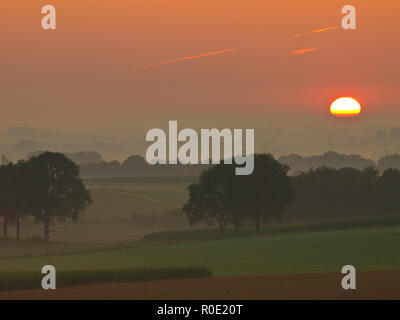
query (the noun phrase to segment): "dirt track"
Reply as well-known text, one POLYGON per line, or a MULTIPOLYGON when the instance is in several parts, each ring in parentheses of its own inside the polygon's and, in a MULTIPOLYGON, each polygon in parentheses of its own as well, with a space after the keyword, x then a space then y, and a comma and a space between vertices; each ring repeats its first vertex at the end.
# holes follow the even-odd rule
POLYGON ((338 273, 276 275, 258 276, 249 276, 201 279, 168 280, 149 282, 114 284, 106 284, 63 288, 59 288, 53 292, 39 290, 0 292, 0 299, 141 299, 400 299, 400 271, 375 271, 371 272, 357 272, 357 289, 352 291, 346 291, 341 288, 342 275, 338 273))

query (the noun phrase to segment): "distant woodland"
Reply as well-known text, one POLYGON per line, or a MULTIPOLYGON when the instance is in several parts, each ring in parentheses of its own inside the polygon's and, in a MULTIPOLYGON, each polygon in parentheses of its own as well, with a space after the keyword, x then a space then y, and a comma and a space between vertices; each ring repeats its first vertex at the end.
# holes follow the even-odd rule
MULTIPOLYGON (((82 177, 143 176, 154 176, 158 175, 167 176, 175 175, 196 176, 208 165, 149 165, 141 155, 133 155, 122 162, 116 161, 104 161, 102 155, 96 152, 88 151, 83 152, 69 153, 65 154, 68 158, 80 166, 82 177)), ((294 154, 279 157, 277 160, 281 163, 289 166, 289 175, 294 175, 321 167, 325 167, 338 169, 343 168, 352 168, 360 170, 370 167, 378 169, 381 173, 390 168, 400 169, 400 154, 393 154, 382 157, 376 162, 356 154, 341 154, 331 151, 319 155, 305 156, 294 154)), ((27 154, 27 158, 38 153, 38 152, 27 154)))

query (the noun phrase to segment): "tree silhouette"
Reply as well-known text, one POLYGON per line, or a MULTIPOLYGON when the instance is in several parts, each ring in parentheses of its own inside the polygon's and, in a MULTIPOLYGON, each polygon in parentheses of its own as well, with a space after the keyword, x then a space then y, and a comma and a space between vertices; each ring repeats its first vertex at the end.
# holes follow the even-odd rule
POLYGON ((200 175, 199 181, 193 184, 188 187, 189 195, 189 201, 183 206, 183 211, 187 213, 188 218, 191 225, 203 221, 210 225, 218 224, 222 236, 224 236, 226 226, 230 224, 231 220, 231 216, 228 205, 229 197, 226 186, 229 181, 230 177, 234 177, 234 168, 232 167, 224 168, 224 165, 220 164, 221 165, 212 166, 207 169, 202 171, 200 175))
POLYGON ((294 191, 291 185, 290 177, 287 175, 289 167, 280 163, 270 154, 255 154, 255 167, 253 174, 244 177, 242 190, 244 199, 246 199, 246 204, 249 216, 255 225, 256 229, 256 233, 260 233, 261 225, 269 222, 274 218, 282 218, 286 208, 293 198, 294 191))
POLYGON ((4 239, 8 239, 8 227, 11 223, 15 221, 15 185, 13 180, 14 166, 11 162, 7 165, 0 166, 0 217, 2 217, 3 223, 3 235, 4 239))
POLYGON ((60 153, 46 152, 30 159, 29 166, 30 178, 33 184, 31 190, 33 199, 36 199, 31 204, 33 214, 36 220, 44 224, 44 240, 50 241, 50 225, 56 221, 64 221, 69 218, 75 221, 79 220, 81 214, 91 202, 90 192, 85 187, 82 181, 79 177, 79 167, 65 156, 60 153))
POLYGON ((290 179, 287 175, 289 167, 281 164, 269 154, 255 154, 255 171, 249 176, 235 176, 235 165, 227 164, 221 164, 209 167, 202 172, 198 181, 189 187, 189 199, 183 208, 187 215, 191 225, 203 221, 210 225, 218 223, 222 236, 228 225, 233 224, 237 233, 244 219, 252 220, 255 224, 257 233, 259 232, 262 224, 268 222, 273 218, 278 218, 282 217, 284 210, 291 200, 293 195, 290 179))
POLYGON ((376 197, 375 198, 377 202, 376 209, 383 213, 390 214, 398 213, 400 209, 400 171, 397 169, 391 168, 384 171, 381 177, 378 182, 377 187, 376 197))
POLYGON ((24 160, 20 160, 15 164, 13 168, 12 181, 10 187, 13 191, 13 205, 15 212, 16 239, 20 239, 20 223, 23 218, 31 213, 31 207, 35 200, 32 196, 33 181, 28 178, 31 176, 30 162, 24 160))

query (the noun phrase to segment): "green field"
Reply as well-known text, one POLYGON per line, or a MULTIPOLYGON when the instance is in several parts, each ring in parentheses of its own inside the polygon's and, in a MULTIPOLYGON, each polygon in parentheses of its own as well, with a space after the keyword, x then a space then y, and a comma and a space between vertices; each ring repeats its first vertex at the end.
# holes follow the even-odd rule
POLYGON ((185 267, 194 266, 207 268, 217 276, 253 274, 299 273, 322 272, 339 272, 343 265, 352 264, 359 270, 400 270, 400 227, 365 229, 300 233, 288 233, 236 238, 230 239, 155 246, 145 245, 99 252, 83 253, 41 257, 28 257, 0 259, 0 271, 36 271, 46 264, 54 265, 59 270, 114 270, 119 269, 185 267))
MULTIPOLYGON (((310 232, 331 231, 364 228, 391 227, 400 226, 400 215, 390 215, 378 217, 363 217, 348 219, 343 219, 331 221, 327 221, 303 223, 280 223, 264 226, 260 233, 267 235, 279 233, 310 232)), ((150 243, 175 242, 173 243, 181 242, 211 240, 221 238, 220 229, 208 228, 206 229, 194 229, 172 230, 155 232, 147 234, 143 238, 144 242, 150 243)), ((255 234, 254 227, 247 226, 241 228, 237 235, 232 228, 228 228, 225 232, 224 238, 230 238, 252 236, 255 234)))
POLYGON ((5 258, 18 257, 22 256, 27 257, 60 255, 80 252, 97 252, 105 250, 110 250, 127 246, 130 244, 90 244, 68 243, 62 243, 54 242, 48 243, 41 241, 31 241, 27 240, 21 241, 10 240, 6 241, 0 240, 0 259, 5 258))

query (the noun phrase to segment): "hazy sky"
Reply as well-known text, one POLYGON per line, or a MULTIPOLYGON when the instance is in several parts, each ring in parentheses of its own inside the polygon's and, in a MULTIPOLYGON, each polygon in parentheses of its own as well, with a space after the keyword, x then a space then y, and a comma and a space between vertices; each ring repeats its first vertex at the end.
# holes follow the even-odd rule
POLYGON ((190 1, 166 0, 1 0, 0 5, 0 105, 2 109, 0 127, 23 125, 57 128, 114 130, 139 126, 155 127, 160 123, 158 119, 176 119, 180 117, 204 119, 229 117, 239 123, 242 118, 266 119, 273 114, 281 117, 314 116, 329 117, 329 106, 333 99, 342 96, 354 96, 362 103, 364 119, 388 115, 400 120, 400 49, 399 32, 400 2, 396 0, 367 1, 305 0, 256 1, 214 0, 190 1), (357 10, 357 30, 332 29, 298 37, 293 35, 341 25, 341 7, 346 4, 353 4, 357 10), (41 7, 49 3, 57 8, 57 31, 44 31, 41 27, 41 7), (170 60, 174 61, 139 69, 134 67, 151 65, 170 60), (228 51, 208 55, 223 50, 228 51))

